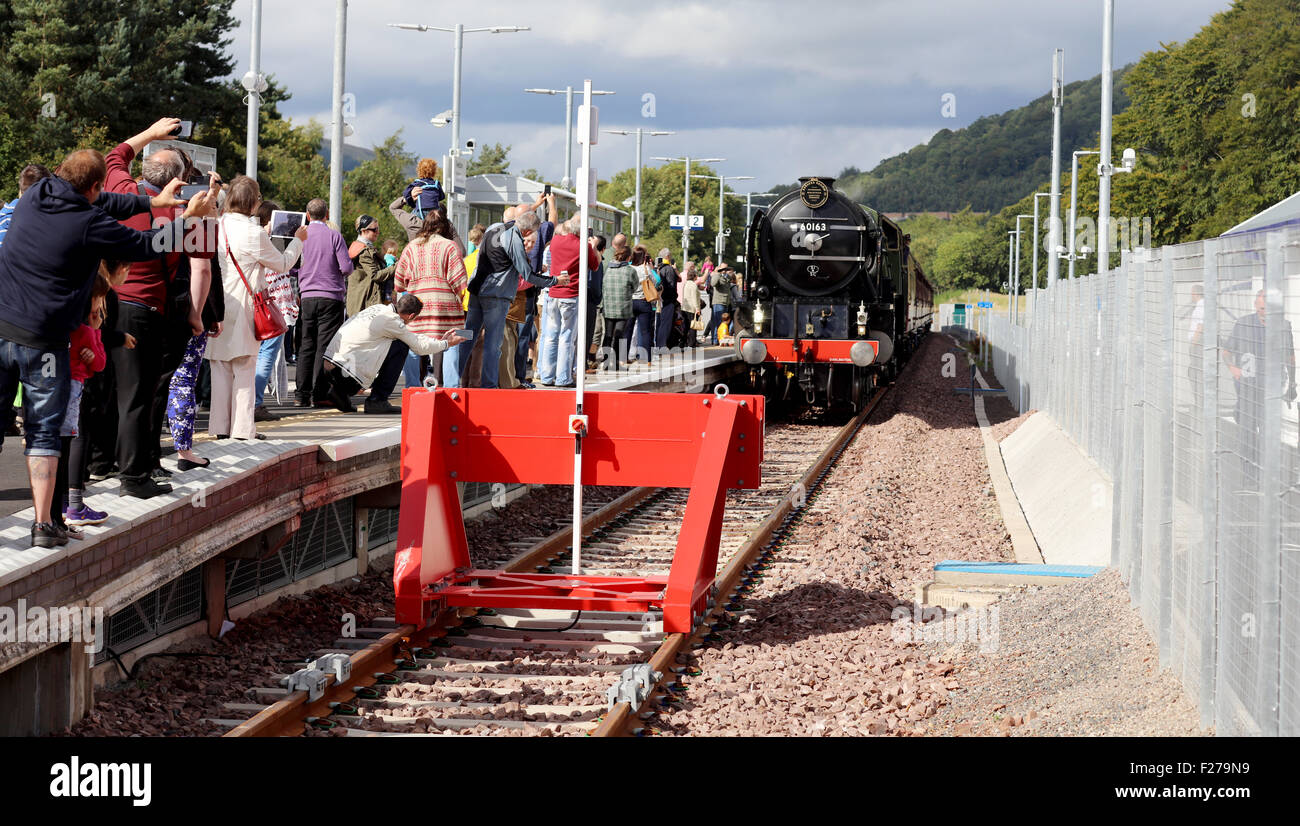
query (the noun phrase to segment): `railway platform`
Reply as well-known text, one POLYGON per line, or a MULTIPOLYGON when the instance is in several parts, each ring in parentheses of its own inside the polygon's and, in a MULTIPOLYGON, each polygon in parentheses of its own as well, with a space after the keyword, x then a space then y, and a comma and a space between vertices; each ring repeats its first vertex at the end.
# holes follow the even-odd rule
MULTIPOLYGON (((85 499, 91 507, 111 513, 105 524, 84 528, 85 538, 57 549, 28 548, 32 513, 25 483, 19 440, 9 440, 4 454, 6 489, 0 497, 9 512, 0 517, 0 604, 16 611, 74 609, 95 628, 94 644, 83 643, 73 628, 53 629, 40 639, 0 643, 0 705, 21 710, 0 724, 2 734, 34 734, 57 730, 80 718, 93 702, 94 685, 116 673, 109 656, 118 656, 127 669, 139 657, 200 634, 221 635, 223 627, 286 594, 302 592, 364 573, 372 559, 394 552, 399 492, 400 417, 315 410, 296 415, 288 407, 282 420, 259 426, 266 439, 249 442, 196 436, 196 451, 211 460, 209 468, 179 472, 173 455, 163 458, 174 492, 143 501, 119 496, 116 478, 88 484, 85 499), (21 711, 33 703, 40 685, 40 707, 21 711)), ((731 379, 744 367, 731 347, 713 347, 679 353, 616 373, 588 373, 588 390, 698 392, 731 379)), ((467 519, 524 493, 527 487, 471 483, 460 490, 467 519)), ((536 394, 572 392, 538 387, 536 394)))

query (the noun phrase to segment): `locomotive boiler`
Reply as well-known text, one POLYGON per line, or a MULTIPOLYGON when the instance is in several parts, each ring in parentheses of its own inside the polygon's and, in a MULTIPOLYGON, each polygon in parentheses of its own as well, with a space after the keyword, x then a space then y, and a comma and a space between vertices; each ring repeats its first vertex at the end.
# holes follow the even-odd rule
POLYGON ((910 238, 896 223, 834 189, 832 177, 801 177, 800 188, 781 197, 767 211, 757 211, 747 231, 744 286, 737 312, 737 343, 742 359, 751 366, 751 379, 769 398, 829 408, 862 408, 875 386, 893 379, 930 329, 933 317, 933 293, 919 262, 910 254, 910 238))

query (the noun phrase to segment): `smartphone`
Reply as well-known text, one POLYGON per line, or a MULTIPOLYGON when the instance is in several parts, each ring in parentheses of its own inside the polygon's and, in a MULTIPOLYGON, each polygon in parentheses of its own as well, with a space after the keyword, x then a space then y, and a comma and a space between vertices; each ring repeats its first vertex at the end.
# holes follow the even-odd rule
POLYGON ((196 184, 194 185, 185 185, 180 188, 177 194, 177 200, 189 202, 188 201, 200 193, 209 190, 210 186, 207 184, 196 184))
POLYGON ((552 188, 549 183, 544 186, 544 196, 548 196, 552 194, 552 188))
POLYGON ((467 329, 460 329, 453 332, 460 337, 471 341, 474 337, 474 331, 467 329))
POLYGON ((306 213, 298 212, 274 210, 271 217, 271 237, 292 238, 299 227, 306 225, 306 213))
POLYGON ((179 125, 172 130, 171 136, 186 138, 191 137, 192 133, 193 122, 191 121, 182 120, 179 125))

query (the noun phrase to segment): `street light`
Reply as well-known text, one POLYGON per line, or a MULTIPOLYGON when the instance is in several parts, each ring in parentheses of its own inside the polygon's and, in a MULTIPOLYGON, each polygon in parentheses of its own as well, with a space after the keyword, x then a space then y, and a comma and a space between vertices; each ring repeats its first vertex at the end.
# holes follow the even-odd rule
POLYGON ((1072 280, 1075 275, 1075 261, 1086 258, 1090 250, 1085 246, 1076 254, 1075 248, 1076 238, 1076 227, 1078 192, 1078 158, 1087 155, 1098 155, 1100 151, 1074 151, 1072 155, 1071 200, 1069 220, 1069 230, 1068 253, 1061 255, 1062 248, 1058 245, 1055 251, 1058 256, 1063 257, 1068 261, 1068 270, 1067 277, 1072 280))
POLYGON ((1033 239, 1032 262, 1031 266, 1033 274, 1033 282, 1036 289, 1037 286, 1037 265, 1038 251, 1040 244, 1039 223, 1039 198, 1048 197, 1050 198, 1052 194, 1048 191, 1043 193, 1035 193, 1033 202, 1034 208, 1033 239))
POLYGON ((1014 288, 1018 295, 1020 292, 1020 261, 1021 241, 1022 231, 1020 225, 1021 220, 1029 219, 1033 218, 1032 214, 1019 214, 1016 219, 1016 227, 1015 234, 1016 240, 1015 245, 1014 288))
POLYGON ((681 158, 656 157, 652 159, 668 162, 685 162, 685 209, 682 244, 683 254, 682 262, 684 267, 684 262, 689 258, 690 208, 690 165, 693 160, 702 163, 716 163, 725 162, 726 158, 698 158, 692 159, 689 155, 681 158))
MULTIPOLYGON (((419 32, 436 31, 446 32, 455 34, 453 65, 453 102, 449 115, 445 112, 434 118, 432 122, 438 126, 444 125, 449 121, 452 127, 450 157, 453 168, 460 152, 461 94, 461 79, 463 44, 464 33, 487 32, 495 34, 531 31, 529 26, 499 26, 468 28, 459 23, 452 28, 410 23, 388 23, 389 27, 419 32), (443 123, 437 123, 441 119, 443 123)), ((458 183, 448 170, 444 169, 444 176, 454 185, 448 193, 448 217, 460 224, 466 223, 462 219, 467 216, 459 214, 463 211, 451 208, 455 198, 454 186, 458 183)))
MULTIPOLYGON (((532 88, 523 90, 527 93, 551 95, 566 94, 565 173, 561 183, 563 188, 570 189, 572 181, 572 116, 573 86, 568 86, 564 90, 532 88)), ((591 90, 590 95, 612 95, 616 93, 611 91, 591 90)))
MULTIPOLYGON (((643 221, 641 209, 642 174, 642 144, 644 135, 659 136, 672 135, 676 132, 645 130, 639 126, 635 131, 636 138, 635 207, 633 220, 634 244, 639 244, 643 221)), ((605 130, 607 134, 626 135, 634 134, 628 130, 605 130)))
POLYGON ((691 177, 697 178, 719 180, 719 214, 717 230, 715 238, 715 246, 719 266, 722 262, 724 251, 724 211, 725 183, 726 179, 737 180, 754 180, 753 176, 711 176, 698 174, 691 177))
POLYGON ((261 0, 253 0, 251 23, 251 46, 250 69, 242 78, 241 84, 248 94, 247 130, 246 141, 246 175, 255 181, 257 177, 257 165, 261 93, 269 87, 265 76, 260 70, 261 18, 261 0))

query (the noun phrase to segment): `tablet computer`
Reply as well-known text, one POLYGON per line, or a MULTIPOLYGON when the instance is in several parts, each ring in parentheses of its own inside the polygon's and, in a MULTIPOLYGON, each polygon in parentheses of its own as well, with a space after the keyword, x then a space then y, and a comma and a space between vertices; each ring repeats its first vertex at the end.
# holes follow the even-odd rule
POLYGON ((289 239, 293 237, 298 228, 304 225, 306 221, 306 212, 274 210, 271 216, 271 229, 270 236, 289 239))

